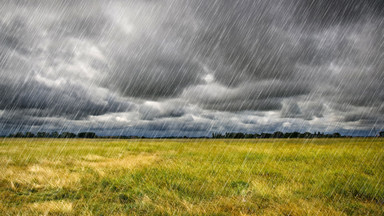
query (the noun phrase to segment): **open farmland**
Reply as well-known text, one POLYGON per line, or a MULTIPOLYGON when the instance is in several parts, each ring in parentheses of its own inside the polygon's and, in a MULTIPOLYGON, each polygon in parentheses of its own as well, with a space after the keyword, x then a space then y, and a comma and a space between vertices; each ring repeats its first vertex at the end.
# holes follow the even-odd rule
POLYGON ((0 139, 0 215, 163 215, 384 215, 384 139, 348 139, 251 139, 239 140, 221 139, 175 139, 161 140, 157 139, 129 140, 84 139, 0 139))

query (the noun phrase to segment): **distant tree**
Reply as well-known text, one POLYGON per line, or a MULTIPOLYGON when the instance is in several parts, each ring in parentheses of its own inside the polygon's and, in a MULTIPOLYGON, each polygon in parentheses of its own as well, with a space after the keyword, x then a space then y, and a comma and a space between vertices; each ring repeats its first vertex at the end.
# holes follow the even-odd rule
POLYGON ((283 138, 284 137, 284 133, 280 131, 277 131, 273 133, 273 138, 283 138))
POLYGON ((64 132, 60 134, 59 137, 60 138, 75 138, 76 136, 76 134, 68 132, 64 132))
POLYGON ((315 138, 317 138, 321 137, 321 133, 319 132, 315 132, 314 135, 315 138))
POLYGON ((42 138, 47 137, 49 137, 49 133, 45 132, 38 132, 36 135, 36 137, 42 138))
POLYGON ((272 134, 268 133, 262 133, 260 137, 261 138, 271 138, 272 136, 272 134))
POLYGON ((32 132, 26 132, 25 137, 31 138, 35 136, 32 132))
POLYGON ((294 132, 292 133, 290 138, 299 138, 300 134, 299 132, 294 132))
POLYGON ((245 138, 249 138, 248 139, 252 138, 256 138, 255 134, 245 134, 245 138))
POLYGON ((235 138, 236 133, 226 133, 225 136, 225 138, 235 138))
POLYGON ((309 132, 306 132, 304 133, 303 134, 303 138, 310 138, 314 136, 309 132))
POLYGON ((79 132, 77 136, 80 138, 96 138, 96 134, 93 132, 81 132, 80 134, 79 132))
POLYGON ((337 133, 333 133, 332 136, 332 137, 336 138, 340 138, 341 136, 341 134, 336 132, 337 133))
POLYGON ((380 137, 384 137, 384 131, 381 131, 380 133, 379 131, 379 135, 380 137))
POLYGON ((284 134, 284 138, 290 138, 292 134, 292 133, 291 133, 288 132, 284 134))
POLYGON ((241 139, 245 138, 245 134, 243 133, 236 133, 235 135, 234 133, 234 138, 241 139))
POLYGON ((25 137, 23 133, 21 132, 17 132, 14 137, 20 138, 21 137, 25 137))
POLYGON ((58 138, 59 137, 59 133, 55 131, 56 132, 52 132, 50 136, 50 137, 54 138, 58 138))
POLYGON ((228 138, 235 138, 235 133, 228 133, 228 138))
POLYGON ((213 138, 225 138, 225 136, 220 133, 213 133, 213 138))
POLYGON ((212 138, 223 138, 224 136, 220 133, 212 133, 212 138))

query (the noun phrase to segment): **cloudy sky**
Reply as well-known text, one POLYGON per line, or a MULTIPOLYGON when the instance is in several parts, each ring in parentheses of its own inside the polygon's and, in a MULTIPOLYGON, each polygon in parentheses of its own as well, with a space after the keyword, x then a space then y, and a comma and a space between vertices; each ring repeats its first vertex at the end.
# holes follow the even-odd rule
POLYGON ((384 126, 384 0, 211 0, 113 0, 108 1, 76 0, 1 0, 0 8, 0 133, 5 134, 17 131, 96 131, 99 135, 190 136, 204 136, 214 132, 236 132, 309 131, 340 132, 344 134, 369 135, 373 129, 382 130, 384 126))

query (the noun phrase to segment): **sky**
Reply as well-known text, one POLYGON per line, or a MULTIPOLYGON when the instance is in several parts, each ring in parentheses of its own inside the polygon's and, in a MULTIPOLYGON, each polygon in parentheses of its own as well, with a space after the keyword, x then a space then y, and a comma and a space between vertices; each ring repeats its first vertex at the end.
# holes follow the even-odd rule
POLYGON ((19 131, 93 131, 100 135, 179 136, 208 136, 213 132, 236 132, 255 133, 279 131, 288 132, 339 132, 350 135, 374 135, 374 131, 384 130, 384 0, 209 0, 113 0, 108 1, 76 0, 1 0, 0 8, 0 134, 7 134, 19 131))

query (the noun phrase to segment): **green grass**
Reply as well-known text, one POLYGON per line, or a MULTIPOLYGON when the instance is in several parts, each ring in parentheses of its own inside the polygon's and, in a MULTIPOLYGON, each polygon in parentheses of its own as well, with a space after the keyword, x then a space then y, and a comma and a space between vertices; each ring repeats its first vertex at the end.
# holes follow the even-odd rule
POLYGON ((238 140, 204 140, 200 139, 158 140, 54 139, 0 139, 0 215, 186 215, 384 215, 384 139, 367 139, 260 139, 238 140))

